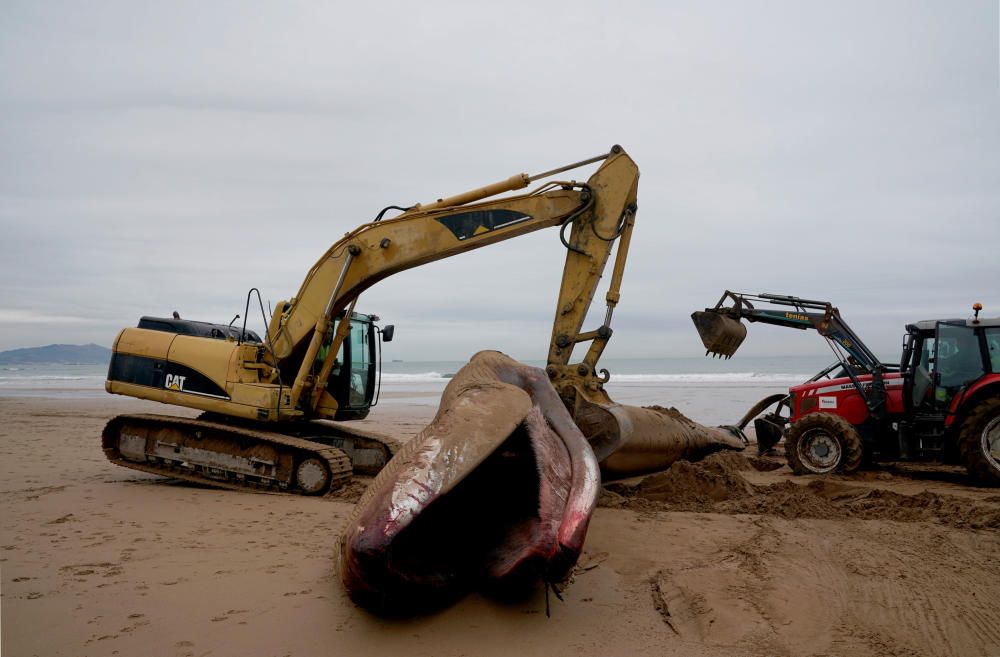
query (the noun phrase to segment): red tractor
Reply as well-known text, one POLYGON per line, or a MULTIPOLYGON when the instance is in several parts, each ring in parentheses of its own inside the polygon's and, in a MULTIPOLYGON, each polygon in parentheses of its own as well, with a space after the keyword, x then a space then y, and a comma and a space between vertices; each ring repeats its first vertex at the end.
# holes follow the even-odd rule
POLYGON ((900 365, 882 363, 845 323, 837 309, 827 302, 773 294, 751 295, 726 291, 716 306, 691 315, 708 352, 731 358, 747 335, 743 320, 801 329, 813 329, 826 339, 838 360, 803 384, 790 388, 788 394, 770 396, 753 407, 737 425, 742 429, 753 419, 760 451, 765 452, 784 436, 788 463, 796 474, 821 474, 856 470, 864 460, 933 460, 963 464, 978 483, 1000 486, 1000 318, 979 319, 981 305, 976 303, 972 319, 926 320, 907 325, 900 365), (756 308, 765 303, 771 308, 756 308))

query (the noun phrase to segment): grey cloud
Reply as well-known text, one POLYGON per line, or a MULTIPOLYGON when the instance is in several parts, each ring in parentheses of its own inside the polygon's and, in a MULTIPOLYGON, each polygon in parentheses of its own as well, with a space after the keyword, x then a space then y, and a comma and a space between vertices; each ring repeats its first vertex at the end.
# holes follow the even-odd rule
MULTIPOLYGON (((875 348, 893 354, 904 321, 965 314, 976 299, 1000 315, 1000 148, 997 4, 983 1, 950 5, 916 2, 625 3, 541 6, 514 2, 488 9, 465 3, 340 5, 323 3, 5 3, 0 18, 0 219, 5 256, 0 263, 0 304, 19 317, 80 317, 80 323, 1 321, 0 350, 48 341, 110 343, 117 329, 145 315, 181 310, 183 315, 225 322, 242 310, 247 288, 256 284, 273 301, 294 295, 306 271, 333 241, 387 204, 432 199, 526 170, 537 172, 623 143, 642 168, 639 221, 608 356, 698 355, 700 346, 686 316, 713 303, 725 287, 832 299, 875 348)), ((554 232, 545 232, 397 275, 373 287, 358 304, 400 325, 395 357, 464 357, 477 348, 501 347, 524 359, 545 354, 563 255, 554 232)), ((758 329, 746 353, 821 352, 819 340, 758 329)), ((602 290, 588 325, 599 322, 602 290)))

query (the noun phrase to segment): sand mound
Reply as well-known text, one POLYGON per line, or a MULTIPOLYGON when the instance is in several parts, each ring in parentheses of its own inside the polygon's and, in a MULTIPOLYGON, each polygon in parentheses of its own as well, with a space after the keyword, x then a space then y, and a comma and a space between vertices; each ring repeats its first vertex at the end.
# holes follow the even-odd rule
POLYGON ((785 464, 784 459, 766 458, 748 454, 744 452, 726 451, 713 454, 700 461, 699 465, 708 470, 720 474, 742 472, 751 470, 764 471, 770 471, 782 468, 785 464))
POLYGON ((741 453, 733 451, 718 452, 707 457, 698 463, 699 466, 707 471, 719 474, 729 474, 736 473, 753 469, 753 465, 749 458, 741 453))
POLYGON ((745 497, 753 494, 754 490, 752 485, 735 471, 726 469, 724 464, 719 468, 712 468, 679 460, 666 471, 646 477, 636 487, 635 494, 647 500, 672 503, 695 503, 704 504, 745 497))
POLYGON ((733 514, 769 515, 787 518, 891 520, 905 522, 937 521, 950 526, 975 529, 1000 528, 1000 509, 953 496, 925 492, 915 495, 905 495, 882 489, 849 485, 833 479, 817 479, 801 484, 790 481, 756 487, 739 473, 754 469, 772 469, 770 461, 732 452, 722 452, 710 456, 698 463, 679 461, 663 472, 647 476, 637 484, 614 483, 606 485, 600 500, 600 506, 646 511, 688 511, 733 514))
POLYGON ((678 461, 665 471, 647 476, 637 484, 615 482, 607 484, 599 501, 600 506, 616 508, 626 507, 646 510, 655 509, 650 503, 664 503, 672 506, 683 505, 694 508, 720 501, 742 498, 754 494, 754 487, 737 473, 755 468, 751 459, 737 452, 724 451, 715 453, 696 463, 683 460, 678 461))
POLYGON ((653 405, 642 407, 647 409, 657 411, 674 419, 682 421, 691 422, 691 420, 684 415, 679 410, 674 407, 665 407, 658 405, 653 405))
POLYGON ((371 482, 373 477, 356 475, 342 487, 329 493, 326 498, 342 502, 353 503, 357 503, 361 498, 371 482))

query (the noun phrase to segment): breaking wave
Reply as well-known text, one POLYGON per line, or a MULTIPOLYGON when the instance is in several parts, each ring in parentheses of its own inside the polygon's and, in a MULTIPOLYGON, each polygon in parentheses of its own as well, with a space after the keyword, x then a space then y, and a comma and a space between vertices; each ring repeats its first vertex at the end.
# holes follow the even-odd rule
POLYGON ((767 373, 745 372, 717 373, 642 374, 616 374, 612 372, 612 382, 627 383, 747 383, 751 384, 790 383, 801 383, 811 378, 814 374, 790 373, 767 373))
POLYGON ((410 383, 433 382, 443 382, 448 380, 454 375, 450 373, 444 374, 433 371, 430 372, 406 374, 398 373, 382 373, 382 380, 384 384, 393 383, 410 383))
MULTIPOLYGON (((671 374, 655 373, 633 374, 617 374, 612 372, 612 383, 651 384, 696 383, 787 384, 801 383, 811 378, 814 374, 792 373, 768 373, 746 372, 716 373, 683 373, 671 374)), ((402 383, 436 383, 445 382, 452 377, 452 373, 443 374, 435 371, 406 374, 394 373, 382 373, 383 384, 402 383)))
POLYGON ((31 375, 29 376, 0 376, 0 385, 21 382, 58 381, 75 381, 104 380, 105 376, 101 375, 77 376, 43 375, 31 375))

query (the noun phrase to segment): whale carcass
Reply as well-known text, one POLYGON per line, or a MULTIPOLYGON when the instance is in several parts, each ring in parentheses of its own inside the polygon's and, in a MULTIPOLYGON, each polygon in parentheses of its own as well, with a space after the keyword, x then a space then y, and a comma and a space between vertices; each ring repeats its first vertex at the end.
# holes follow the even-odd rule
MULTIPOLYGON (((567 579, 580 554, 602 482, 597 456, 542 369, 526 366, 496 351, 479 352, 454 376, 443 393, 439 410, 430 424, 401 449, 372 482, 354 509, 340 538, 338 559, 341 579, 353 601, 376 612, 393 614, 429 612, 475 589, 498 596, 518 596, 532 590, 540 580, 557 585, 567 579)), ((693 440, 695 423, 684 423, 656 410, 621 407, 639 425, 649 424, 662 434, 659 439, 635 437, 619 441, 620 455, 605 458, 611 472, 638 465, 638 470, 649 471, 649 453, 653 453, 654 468, 676 459, 698 447, 711 451, 728 446, 725 432, 701 427, 719 439, 693 440)))

